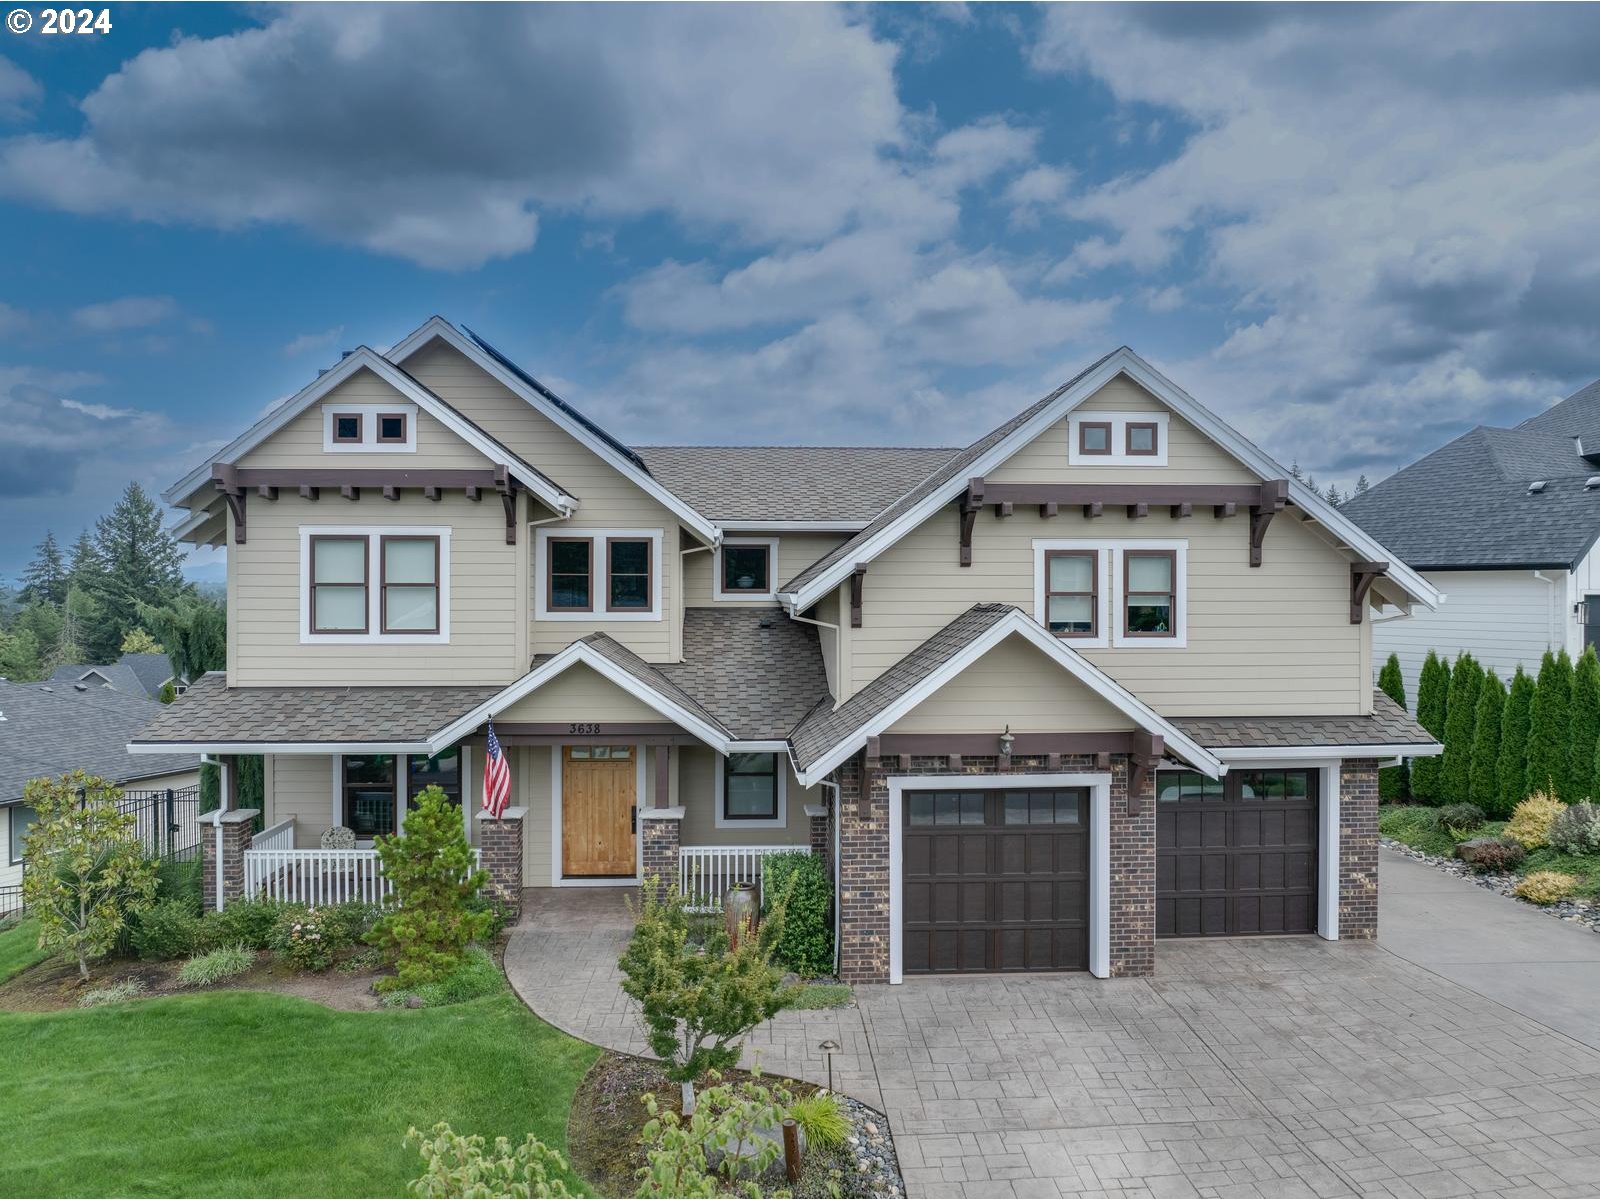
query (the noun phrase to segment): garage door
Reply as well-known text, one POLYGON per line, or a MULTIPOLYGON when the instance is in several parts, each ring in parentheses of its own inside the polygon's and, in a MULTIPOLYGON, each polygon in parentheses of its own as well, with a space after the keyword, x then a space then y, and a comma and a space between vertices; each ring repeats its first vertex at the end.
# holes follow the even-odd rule
POLYGON ((1191 772, 1160 772, 1157 783, 1157 936, 1166 937, 1315 933, 1317 908, 1317 771, 1311 770, 1230 772, 1219 782, 1191 772))
POLYGON ((902 854, 902 968, 906 974, 1080 970, 1088 967, 1088 917, 1089 795, 1087 789, 986 791, 949 790, 907 793, 904 804, 902 854))

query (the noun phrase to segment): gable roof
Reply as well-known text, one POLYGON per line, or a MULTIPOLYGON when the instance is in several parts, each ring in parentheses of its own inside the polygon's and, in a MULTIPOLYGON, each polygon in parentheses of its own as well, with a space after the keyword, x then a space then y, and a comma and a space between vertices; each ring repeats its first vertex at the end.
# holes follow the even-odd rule
POLYGON ((807 609, 846 578, 857 564, 871 561, 963 492, 969 478, 987 474, 1119 375, 1127 376, 1264 479, 1288 479, 1290 501, 1321 525, 1356 558, 1391 561, 1388 577, 1414 599, 1432 608, 1440 601, 1438 591, 1315 492, 1292 478, 1278 463, 1159 372, 1126 345, 1101 358, 1060 387, 951 458, 924 481, 878 515, 864 530, 795 576, 780 590, 780 598, 793 613, 807 609))
POLYGON ((773 528, 823 525, 855 532, 957 453, 957 448, 751 446, 650 446, 637 448, 655 478, 722 525, 773 528))
POLYGON ((169 504, 179 505, 210 482, 213 462, 233 462, 266 440, 363 368, 372 372, 407 399, 429 413, 491 462, 505 464, 515 478, 555 511, 570 515, 579 502, 541 471, 533 467, 397 365, 363 345, 345 355, 339 363, 284 402, 162 494, 169 504))
POLYGON ((49 682, 71 684, 85 681, 89 675, 96 674, 106 682, 92 686, 104 686, 128 694, 143 695, 153 699, 158 698, 162 685, 174 677, 168 656, 163 653, 124 653, 116 664, 75 664, 58 666, 52 675, 49 682))
POLYGON ((775 608, 686 608, 684 613, 683 662, 662 664, 656 669, 696 698, 736 739, 781 741, 818 702, 831 700, 817 628, 792 620, 775 608))
POLYGON ((1417 569, 1573 569, 1600 536, 1600 488, 1586 489, 1587 480, 1600 474, 1600 464, 1579 453, 1578 437, 1594 459, 1600 455, 1600 384, 1599 380, 1513 429, 1477 426, 1343 504, 1342 511, 1417 569), (1535 480, 1546 484, 1537 494, 1528 490, 1535 480))
POLYGON ((1022 636, 1143 729, 1163 736, 1168 747, 1202 772, 1214 778, 1224 773, 1220 761, 1169 719, 1162 716, 1014 605, 975 604, 893 665, 835 710, 819 704, 791 733, 791 756, 799 782, 809 787, 967 668, 1006 637, 1022 636))
POLYGON ((199 761, 193 753, 164 753, 151 756, 130 754, 126 743, 167 707, 143 695, 94 686, 82 692, 55 684, 0 684, 0 804, 19 800, 29 779, 56 775, 79 768, 120 785, 147 778, 198 769, 199 761))
POLYGON ((716 524, 653 477, 640 456, 479 337, 460 330, 437 314, 388 351, 393 363, 400 364, 437 338, 445 342, 542 414, 677 516, 682 523, 711 545, 719 544, 722 533, 716 524))

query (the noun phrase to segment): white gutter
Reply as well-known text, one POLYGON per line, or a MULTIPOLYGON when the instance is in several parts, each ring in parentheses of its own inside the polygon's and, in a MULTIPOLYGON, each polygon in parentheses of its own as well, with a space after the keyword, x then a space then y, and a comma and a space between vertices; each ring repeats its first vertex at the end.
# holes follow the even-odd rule
POLYGON ((839 785, 831 780, 822 780, 816 786, 831 789, 833 796, 832 821, 833 831, 833 861, 832 865, 834 902, 834 940, 835 946, 833 960, 834 973, 837 977, 840 966, 841 956, 840 940, 842 929, 842 873, 840 869, 842 814, 841 795, 839 785))
MULTIPOLYGON (((1558 610, 1547 604, 1547 634, 1553 635, 1548 638, 1548 643, 1552 649, 1565 649, 1566 643, 1564 631, 1560 629, 1561 619, 1556 616, 1557 611, 1565 616, 1565 606, 1564 601, 1558 610)), ((1535 569, 1532 574, 1535 579, 1548 585, 1551 589, 1550 598, 1552 602, 1556 599, 1555 590, 1559 581, 1546 576, 1542 570, 1535 569)))

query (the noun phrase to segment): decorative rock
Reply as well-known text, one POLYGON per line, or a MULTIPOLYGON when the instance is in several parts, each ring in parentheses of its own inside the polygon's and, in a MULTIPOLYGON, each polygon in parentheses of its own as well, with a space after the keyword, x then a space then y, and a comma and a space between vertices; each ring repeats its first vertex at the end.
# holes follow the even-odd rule
POLYGON ((1429 854, 1388 838, 1379 838, 1383 847, 1512 899, 1518 903, 1566 921, 1582 925, 1600 934, 1600 903, 1569 898, 1548 906, 1533 905, 1513 894, 1520 877, 1510 873, 1480 873, 1461 860, 1429 854))

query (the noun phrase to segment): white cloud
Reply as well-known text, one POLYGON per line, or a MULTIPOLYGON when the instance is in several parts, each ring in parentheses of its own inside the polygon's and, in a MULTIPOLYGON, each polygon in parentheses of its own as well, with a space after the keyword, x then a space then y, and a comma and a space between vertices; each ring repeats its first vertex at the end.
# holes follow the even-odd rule
POLYGON ((43 88, 28 73, 4 56, 0 56, 0 121, 14 122, 26 119, 43 94, 43 88))
POLYGON ((346 327, 342 324, 321 332, 300 334, 290 340, 282 349, 282 353, 289 358, 311 351, 324 349, 336 343, 343 334, 346 327))
POLYGON ((107 457, 125 463, 127 455, 158 444, 170 437, 171 428, 165 417, 150 412, 79 401, 68 394, 102 385, 105 381, 95 373, 0 365, 0 427, 8 431, 0 443, 0 497, 9 498, 70 493, 85 463, 107 457))
POLYGON ((160 324, 178 315, 179 307, 171 296, 128 296, 113 300, 86 305, 72 311, 71 320, 75 326, 88 333, 116 333, 160 324))

